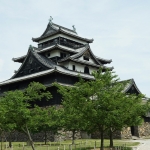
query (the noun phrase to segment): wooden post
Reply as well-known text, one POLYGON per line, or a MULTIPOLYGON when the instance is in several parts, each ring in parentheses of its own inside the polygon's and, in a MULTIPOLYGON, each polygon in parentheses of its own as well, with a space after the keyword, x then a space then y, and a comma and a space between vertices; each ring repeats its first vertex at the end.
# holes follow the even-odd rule
POLYGON ((64 150, 65 150, 65 144, 64 146, 64 150))
POLYGON ((22 147, 23 149, 24 150, 24 146, 22 147))
POLYGON ((7 141, 6 143, 6 150, 7 150, 7 141))
POLYGON ((71 150, 72 150, 72 144, 71 146, 71 150))

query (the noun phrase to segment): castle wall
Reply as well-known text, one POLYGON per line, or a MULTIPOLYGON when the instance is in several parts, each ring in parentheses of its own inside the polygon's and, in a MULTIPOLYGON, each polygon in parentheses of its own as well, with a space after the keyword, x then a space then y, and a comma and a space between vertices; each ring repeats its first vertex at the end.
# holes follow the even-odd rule
POLYGON ((150 122, 144 122, 143 124, 139 126, 139 131, 138 129, 139 133, 139 137, 150 137, 150 122))

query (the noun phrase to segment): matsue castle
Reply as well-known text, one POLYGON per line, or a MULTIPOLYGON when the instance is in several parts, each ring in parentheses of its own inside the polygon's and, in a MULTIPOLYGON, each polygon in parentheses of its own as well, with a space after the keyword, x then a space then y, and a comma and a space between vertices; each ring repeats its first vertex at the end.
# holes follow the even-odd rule
MULTIPOLYGON (((50 105, 57 105, 61 104, 61 95, 57 94, 57 88, 52 86, 52 83, 57 82, 62 85, 67 86, 71 86, 79 80, 79 75, 85 80, 94 80, 94 77, 92 76, 92 72, 97 70, 101 67, 104 72, 107 69, 113 70, 113 67, 107 67, 113 60, 102 58, 93 53, 90 47, 90 44, 93 43, 93 39, 84 38, 77 34, 75 26, 74 25, 72 30, 54 23, 53 22, 51 17, 45 30, 41 36, 34 38, 32 38, 33 42, 37 42, 37 47, 30 45, 28 49, 26 54, 20 57, 12 58, 13 61, 17 63, 21 63, 20 67, 15 72, 13 76, 9 79, 0 83, 0 95, 3 95, 4 92, 17 89, 23 89, 27 87, 29 83, 33 81, 43 83, 51 93, 53 97, 50 101, 44 100, 36 102, 42 107, 50 105)), ((132 136, 136 136, 140 137, 145 136, 150 136, 150 117, 146 116, 148 117, 144 117, 144 121, 143 125, 135 127, 130 127, 118 133, 117 138, 131 138, 132 136)), ((137 94, 141 93, 136 85, 134 80, 130 79, 123 92, 130 93, 135 93, 137 94)))

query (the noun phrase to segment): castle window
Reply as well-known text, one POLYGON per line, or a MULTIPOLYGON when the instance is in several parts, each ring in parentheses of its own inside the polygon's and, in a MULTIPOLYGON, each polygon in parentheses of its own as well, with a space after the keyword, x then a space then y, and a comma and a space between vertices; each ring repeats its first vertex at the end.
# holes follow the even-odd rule
POLYGON ((42 48, 42 44, 40 44, 39 43, 38 48, 42 48))
POLYGON ((89 57, 85 56, 83 56, 83 59, 89 61, 89 57))
POLYGON ((54 39, 54 43, 58 43, 58 39, 54 39))
POLYGON ((89 74, 89 69, 86 65, 84 68, 84 73, 89 74))
POLYGON ((60 56, 62 58, 66 57, 66 53, 62 53, 61 51, 60 56))
POLYGON ((75 65, 72 65, 72 70, 76 71, 75 70, 75 65))
POLYGON ((85 52, 83 56, 83 59, 89 61, 90 56, 89 52, 85 52))

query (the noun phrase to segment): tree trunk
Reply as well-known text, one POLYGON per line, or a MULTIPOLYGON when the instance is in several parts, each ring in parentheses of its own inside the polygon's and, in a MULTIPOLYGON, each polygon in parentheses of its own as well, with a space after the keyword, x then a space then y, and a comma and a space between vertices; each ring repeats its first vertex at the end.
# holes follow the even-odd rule
POLYGON ((104 150, 104 134, 103 125, 100 131, 101 135, 101 141, 100 150, 104 150))
POLYGON ((75 137, 75 130, 73 130, 72 133, 72 145, 76 143, 74 143, 75 137))
POLYGON ((32 149, 33 150, 35 150, 34 144, 29 131, 27 126, 26 124, 26 129, 29 141, 31 145, 32 149))
POLYGON ((46 146, 47 142, 47 133, 48 132, 44 131, 44 135, 45 139, 44 138, 45 144, 46 146))
POLYGON ((3 146, 3 138, 1 134, 1 150, 2 150, 3 146))
POLYGON ((13 147, 12 146, 11 137, 11 132, 9 132, 9 148, 13 147))
POLYGON ((111 127, 109 132, 110 140, 110 148, 113 148, 113 133, 111 127))

